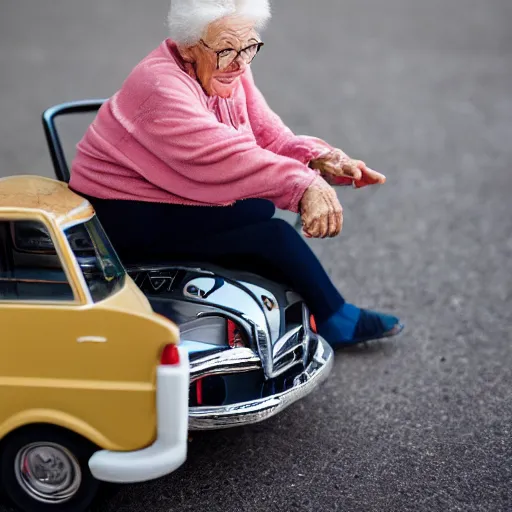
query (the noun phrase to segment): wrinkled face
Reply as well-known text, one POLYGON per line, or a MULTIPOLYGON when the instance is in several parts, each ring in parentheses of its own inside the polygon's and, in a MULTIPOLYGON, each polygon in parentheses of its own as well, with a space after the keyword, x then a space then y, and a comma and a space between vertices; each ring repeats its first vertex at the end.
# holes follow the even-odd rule
POLYGON ((235 85, 258 51, 260 40, 251 22, 238 17, 226 17, 210 25, 199 43, 183 52, 185 57, 194 63, 196 74, 204 90, 211 96, 215 95, 225 98, 230 96, 235 85))

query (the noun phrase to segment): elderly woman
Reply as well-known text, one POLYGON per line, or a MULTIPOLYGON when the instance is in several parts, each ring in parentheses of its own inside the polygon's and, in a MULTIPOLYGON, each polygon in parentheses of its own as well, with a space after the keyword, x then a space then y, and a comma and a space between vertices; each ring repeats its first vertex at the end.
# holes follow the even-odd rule
POLYGON ((397 334, 403 327, 397 318, 358 308, 344 300, 303 238, 286 222, 273 218, 276 207, 301 214, 305 236, 323 238, 339 235, 342 227, 342 209, 330 181, 353 183, 356 187, 385 182, 383 176, 317 138, 294 135, 268 106, 254 82, 250 64, 263 45, 259 33, 270 17, 268 0, 173 0, 169 15, 170 36, 136 66, 118 92, 104 104, 79 145, 72 169, 71 188, 90 200, 119 254, 125 262, 198 260, 247 269, 288 284, 303 296, 315 316, 319 331, 334 348, 397 334))

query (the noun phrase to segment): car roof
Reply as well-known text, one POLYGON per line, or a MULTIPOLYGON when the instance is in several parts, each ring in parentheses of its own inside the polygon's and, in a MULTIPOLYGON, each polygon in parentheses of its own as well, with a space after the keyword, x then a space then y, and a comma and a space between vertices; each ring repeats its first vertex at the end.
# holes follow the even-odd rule
POLYGON ((85 220, 93 216, 95 211, 87 200, 70 190, 66 183, 49 178, 31 175, 0 178, 0 210, 11 210, 42 212, 53 218, 60 225, 85 220))

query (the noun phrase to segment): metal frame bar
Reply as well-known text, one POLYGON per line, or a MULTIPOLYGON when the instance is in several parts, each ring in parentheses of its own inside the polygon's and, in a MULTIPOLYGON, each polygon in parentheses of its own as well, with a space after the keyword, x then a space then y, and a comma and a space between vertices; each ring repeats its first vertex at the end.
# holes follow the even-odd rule
POLYGON ((90 113, 97 112, 106 100, 104 99, 91 99, 64 103, 49 108, 43 112, 42 117, 43 126, 55 173, 58 180, 69 183, 70 179, 70 173, 63 149, 59 134, 55 124, 55 119, 60 116, 83 113, 90 113))

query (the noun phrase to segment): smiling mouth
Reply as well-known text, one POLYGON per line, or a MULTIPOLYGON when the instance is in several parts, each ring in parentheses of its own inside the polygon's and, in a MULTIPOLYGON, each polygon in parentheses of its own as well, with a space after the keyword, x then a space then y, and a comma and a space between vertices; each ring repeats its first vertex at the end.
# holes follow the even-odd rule
POLYGON ((242 74, 235 74, 233 75, 227 75, 219 76, 215 77, 216 80, 221 83, 227 85, 229 85, 236 81, 241 75, 242 74))

